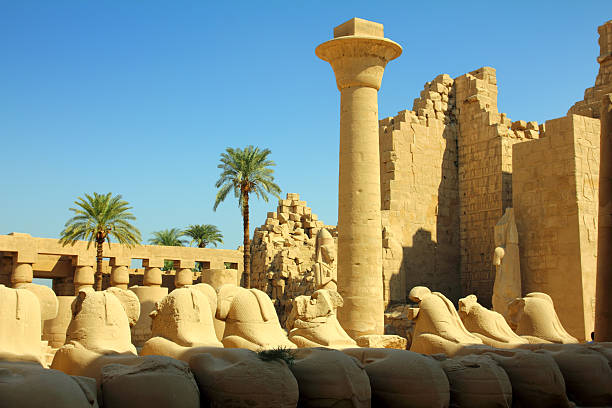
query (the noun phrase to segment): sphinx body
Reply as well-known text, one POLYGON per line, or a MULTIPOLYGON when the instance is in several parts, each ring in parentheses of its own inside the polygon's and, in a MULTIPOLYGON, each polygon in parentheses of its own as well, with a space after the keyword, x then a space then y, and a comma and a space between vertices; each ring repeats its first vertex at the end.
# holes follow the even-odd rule
POLYGON ((512 348, 522 344, 528 343, 528 341, 514 333, 503 316, 499 313, 486 309, 478 303, 476 295, 470 295, 459 300, 459 315, 466 329, 482 340, 484 344, 494 347, 503 348, 512 348))
POLYGON ((130 323, 135 323, 138 319, 140 311, 137 298, 132 292, 115 288, 111 290, 97 292, 90 288, 80 291, 72 304, 72 317, 66 333, 66 344, 59 348, 54 358, 50 368, 58 369, 70 375, 80 375, 95 378, 99 381, 101 366, 115 358, 133 360, 137 358, 136 348, 131 342, 130 323))
POLYGON ((515 299, 509 306, 509 319, 516 327, 516 333, 526 339, 531 343, 540 343, 544 342, 557 343, 578 343, 578 340, 569 334, 562 325, 555 310, 552 299, 549 295, 539 292, 528 293, 525 297, 515 299))
POLYGON ((184 360, 183 355, 189 355, 191 349, 202 347, 223 347, 216 337, 213 321, 213 316, 216 311, 216 293, 208 284, 200 284, 195 286, 186 286, 174 290, 156 303, 155 308, 150 314, 152 321, 151 329, 152 337, 145 342, 141 351, 141 355, 161 355, 184 360))
POLYGON ((274 307, 268 295, 258 289, 246 289, 232 285, 223 285, 219 290, 218 297, 217 318, 226 322, 222 340, 224 347, 231 348, 245 348, 256 351, 262 349, 282 347, 291 348, 296 348, 295 344, 289 341, 286 333, 281 327, 274 307))
POLYGON ((420 308, 411 310, 411 318, 416 321, 411 347, 411 351, 427 354, 443 353, 452 355, 466 345, 482 345, 483 341, 478 337, 472 334, 466 329, 453 305, 443 294, 436 292, 431 292, 427 287, 417 286, 410 291, 409 297, 414 302, 418 302, 420 308))
POLYGON ((340 294, 335 291, 321 289, 316 291, 310 296, 299 296, 294 299, 292 308, 287 321, 287 326, 290 330, 289 335, 289 339, 299 347, 324 347, 335 348, 356 347, 356 342, 348 336, 339 323, 336 316, 336 310, 343 305, 343 300, 340 294))

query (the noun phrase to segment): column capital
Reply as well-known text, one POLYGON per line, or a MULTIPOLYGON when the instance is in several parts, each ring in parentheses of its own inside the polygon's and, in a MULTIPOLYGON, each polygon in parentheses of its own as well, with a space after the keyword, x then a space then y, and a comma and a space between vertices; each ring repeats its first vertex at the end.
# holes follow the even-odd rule
POLYGON ((371 87, 379 90, 385 67, 388 62, 400 56, 402 52, 402 47, 393 41, 384 38, 382 25, 362 19, 354 18, 335 28, 334 32, 335 38, 318 46, 315 51, 316 55, 323 60, 330 63, 336 76, 337 85, 339 90, 350 87, 371 87))

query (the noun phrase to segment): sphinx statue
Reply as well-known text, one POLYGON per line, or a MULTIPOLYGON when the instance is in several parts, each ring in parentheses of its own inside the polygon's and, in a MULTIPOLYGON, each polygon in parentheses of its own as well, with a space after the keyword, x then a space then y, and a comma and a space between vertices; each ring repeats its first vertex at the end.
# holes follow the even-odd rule
POLYGON ((529 343, 578 343, 578 340, 569 334, 567 332, 562 325, 554 308, 552 298, 547 294, 539 292, 528 293, 524 298, 518 298, 512 301, 509 306, 509 318, 512 324, 516 326, 515 332, 529 341, 529 343))
POLYGON ((409 317, 416 322, 410 351, 428 354, 442 353, 452 356, 464 346, 469 345, 482 345, 483 341, 479 337, 472 334, 466 329, 452 303, 442 294, 438 292, 431 292, 427 287, 417 286, 412 289, 409 294, 410 301, 418 303, 419 308, 410 308, 409 317))
POLYGON ((336 260, 337 254, 336 245, 334 239, 327 229, 323 228, 318 231, 316 238, 316 248, 314 269, 315 275, 315 285, 316 289, 326 289, 336 291, 337 289, 337 264, 336 260))
MULTIPOLYGON (((223 347, 216 337, 213 321, 213 315, 216 310, 216 293, 211 287, 212 293, 193 286, 186 286, 174 290, 157 303, 154 310, 150 314, 152 321, 151 329, 152 337, 143 344, 141 355, 162 355, 179 359, 181 354, 189 348, 198 347, 223 347)), ((200 285, 210 286, 205 284, 200 285)))
POLYGON ((459 315, 466 329, 482 340, 484 344, 494 347, 501 348, 513 348, 520 344, 526 344, 528 341, 514 333, 504 318, 500 313, 487 309, 478 303, 476 295, 470 295, 459 300, 459 315))
POLYGON ((288 339, 300 347, 322 347, 336 348, 357 347, 356 342, 345 333, 337 319, 336 310, 343 305, 343 300, 339 292, 323 289, 319 289, 310 296, 298 296, 293 301, 293 306, 287 320, 287 327, 290 331, 288 339))
POLYGON ((231 285, 224 285, 219 289, 218 296, 217 318, 226 322, 222 342, 225 348, 244 348, 256 351, 263 349, 282 347, 291 348, 296 348, 295 344, 289 341, 286 333, 281 327, 274 307, 268 295, 258 289, 247 289, 231 285))
POLYGON ((72 318, 66 332, 66 343, 58 349, 52 362, 51 368, 60 370, 71 375, 87 376, 99 380, 99 366, 115 356, 131 359, 137 358, 137 352, 135 347, 131 342, 130 324, 134 324, 138 319, 140 311, 136 295, 129 291, 116 288, 112 290, 98 291, 89 288, 80 290, 72 304, 72 318))
POLYGON ((34 293, 25 289, 12 289, 0 284, 0 359, 12 361, 28 361, 43 364, 43 359, 41 341, 41 313, 40 302, 34 293))
POLYGON ((520 263, 518 241, 518 233, 515 221, 514 213, 512 208, 506 208, 505 212, 494 228, 494 242, 496 247, 493 256, 493 263, 496 269, 492 300, 493 310, 501 314, 504 318, 508 319, 508 304, 516 298, 521 296, 521 282, 520 263))

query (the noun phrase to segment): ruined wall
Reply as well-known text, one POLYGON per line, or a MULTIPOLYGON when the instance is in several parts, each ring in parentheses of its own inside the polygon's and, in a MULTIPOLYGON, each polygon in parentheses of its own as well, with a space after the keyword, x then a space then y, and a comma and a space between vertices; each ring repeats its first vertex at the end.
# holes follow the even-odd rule
POLYGON ((266 221, 262 226, 255 229, 251 249, 251 259, 252 287, 262 290, 270 296, 276 308, 280 321, 283 326, 290 311, 293 298, 302 295, 311 295, 315 290, 315 277, 314 272, 316 235, 321 228, 326 227, 333 236, 337 237, 336 226, 326 226, 311 209, 296 193, 288 193, 286 199, 280 200, 276 212, 269 212, 266 221))
POLYGON ((600 65, 599 71, 594 86, 586 89, 584 93, 584 99, 573 105, 568 111, 568 115, 573 114, 581 115, 596 118, 600 118, 601 102, 604 95, 612 92, 612 19, 598 28, 599 36, 600 55, 597 59, 600 65))
POLYGON ((512 158, 511 145, 538 137, 538 126, 536 122, 518 121, 514 123, 504 114, 497 111, 497 83, 495 69, 488 67, 484 67, 455 79, 459 129, 458 142, 458 161, 460 214, 461 286, 462 294, 476 294, 483 305, 490 307, 495 270, 492 264, 492 255, 495 247, 493 236, 494 227, 506 208, 512 206, 512 158))
POLYGON ((512 206, 512 145, 537 138, 541 127, 536 122, 512 121, 497 109, 497 83, 495 70, 487 66, 453 80, 447 75, 440 75, 426 85, 419 98, 415 99, 413 111, 402 111, 396 117, 380 120, 380 138, 383 235, 383 276, 386 302, 391 304, 405 301, 407 292, 415 285, 424 285, 444 293, 455 302, 459 296, 475 293, 484 305, 490 306, 495 270, 491 262, 494 248, 493 229, 505 209, 512 206))
POLYGON ((401 111, 397 116, 380 120, 380 147, 383 235, 383 275, 386 304, 404 302, 411 288, 418 285, 427 285, 433 290, 439 291, 456 300, 459 295, 459 276, 457 158, 456 142, 457 128, 454 114, 455 102, 453 79, 446 75, 439 75, 433 81, 426 83, 420 97, 414 100, 413 111, 401 111))
POLYGON ((590 333, 593 329, 597 243, 597 230, 599 155, 599 120, 575 115, 569 115, 563 118, 547 121, 543 138, 514 146, 513 151, 513 200, 519 236, 523 293, 542 291, 551 296, 564 327, 574 336, 582 340, 590 338, 590 333))

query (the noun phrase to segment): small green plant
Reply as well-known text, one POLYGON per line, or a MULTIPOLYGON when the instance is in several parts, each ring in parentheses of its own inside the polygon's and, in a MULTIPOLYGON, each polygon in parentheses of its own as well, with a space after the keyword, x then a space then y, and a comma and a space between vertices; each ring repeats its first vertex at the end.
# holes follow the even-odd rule
POLYGON ((283 346, 278 347, 273 349, 259 351, 257 354, 260 359, 264 361, 270 361, 281 360, 290 365, 294 364, 295 360, 295 352, 291 349, 287 348, 283 346))

